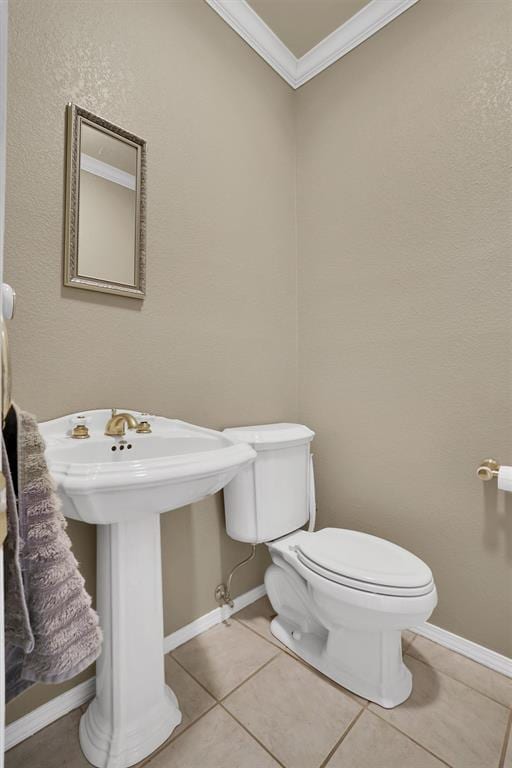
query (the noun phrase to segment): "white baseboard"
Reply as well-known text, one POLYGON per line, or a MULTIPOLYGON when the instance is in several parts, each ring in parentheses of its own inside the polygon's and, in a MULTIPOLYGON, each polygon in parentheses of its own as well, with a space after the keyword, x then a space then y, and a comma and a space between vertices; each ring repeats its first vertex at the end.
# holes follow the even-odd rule
POLYGON ((53 699, 47 703, 37 708, 6 726, 5 731, 5 751, 19 743, 86 702, 95 695, 95 678, 92 677, 53 699))
POLYGON ((227 606, 220 607, 213 610, 174 632, 164 638, 164 653, 168 653, 189 640, 204 632, 210 628, 220 623, 231 615, 264 596, 266 592, 264 584, 259 586, 243 594, 238 597, 234 598, 234 608, 231 609, 227 606))
POLYGON ((512 677, 512 659, 469 640, 459 636, 449 631, 426 622, 425 624, 410 629, 416 633, 462 655, 480 664, 496 671, 508 677, 512 677))
MULTIPOLYGON (((5 732, 5 749, 9 749, 89 700, 95 694, 95 678, 91 678, 58 696, 7 726, 5 732)), ((473 660, 508 677, 512 677, 512 659, 427 622, 423 625, 410 630, 473 660)), ((218 624, 233 614, 267 594, 263 584, 234 599, 234 608, 230 609, 226 606, 217 608, 165 637, 163 643, 163 652, 168 653, 184 643, 218 624)))
MULTIPOLYGON (((95 678, 93 677, 62 694, 8 725, 5 730, 5 749, 8 750, 83 704, 93 697, 95 693, 95 678)), ((238 611, 257 600, 266 594, 264 585, 260 585, 234 599, 234 608, 230 609, 226 606, 222 608, 217 608, 164 638, 163 645, 163 652, 167 653, 229 617, 233 613, 238 611)))

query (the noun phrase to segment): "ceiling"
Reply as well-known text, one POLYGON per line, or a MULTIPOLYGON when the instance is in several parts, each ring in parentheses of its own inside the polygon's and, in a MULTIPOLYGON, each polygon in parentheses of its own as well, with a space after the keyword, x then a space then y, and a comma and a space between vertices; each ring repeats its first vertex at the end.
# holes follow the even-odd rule
POLYGON ((246 1, 298 59, 302 56, 328 35, 343 24, 367 4, 369 0, 248 0, 246 1))

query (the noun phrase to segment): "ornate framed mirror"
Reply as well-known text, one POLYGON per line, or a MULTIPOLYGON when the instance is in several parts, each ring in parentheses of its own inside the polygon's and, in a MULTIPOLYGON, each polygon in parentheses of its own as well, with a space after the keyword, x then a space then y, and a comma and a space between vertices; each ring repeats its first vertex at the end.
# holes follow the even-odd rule
POLYGON ((145 250, 146 144, 144 140, 74 104, 67 104, 67 165, 64 284, 68 286, 143 299, 145 295, 146 254, 145 250))

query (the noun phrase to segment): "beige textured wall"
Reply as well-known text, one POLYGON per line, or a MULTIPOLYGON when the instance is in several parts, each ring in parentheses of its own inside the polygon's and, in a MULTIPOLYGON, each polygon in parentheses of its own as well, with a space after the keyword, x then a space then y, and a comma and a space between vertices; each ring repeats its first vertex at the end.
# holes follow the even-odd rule
POLYGON ((395 540, 425 559, 433 569, 439 590, 439 605, 432 620, 439 625, 510 656, 512 652, 512 498, 475 478, 476 463, 487 454, 512 462, 511 375, 512 303, 510 293, 511 148, 507 46, 511 38, 511 6, 507 1, 423 0, 298 91, 299 331, 299 413, 302 420, 319 433, 315 445, 321 524, 354 527, 395 540))
MULTIPOLYGON (((202 0, 126 2, 10 0, 10 29, 6 278, 17 289, 17 316, 10 328, 14 365, 14 394, 19 404, 43 419, 86 408, 117 406, 147 410, 217 428, 240 423, 296 419, 296 301, 295 174, 293 92, 202 0), (62 288, 65 104, 71 100, 145 138, 148 143, 148 294, 145 302, 62 288)), ((220 498, 162 516, 166 634, 214 608, 213 589, 248 548, 226 538, 220 498)), ((94 591, 94 530, 73 522, 68 526, 90 590, 94 591)), ((63 690, 63 686, 35 687, 11 704, 9 718, 15 718, 63 690)), ((256 562, 236 576, 235 591, 242 592, 261 583, 265 556, 263 548, 256 562)))

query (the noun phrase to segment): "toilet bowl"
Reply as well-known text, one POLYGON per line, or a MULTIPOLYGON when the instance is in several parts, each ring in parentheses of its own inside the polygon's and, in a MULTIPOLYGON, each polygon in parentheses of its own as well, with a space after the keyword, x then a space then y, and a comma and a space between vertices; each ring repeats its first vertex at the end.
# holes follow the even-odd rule
POLYGON ((314 433, 303 425, 278 424, 225 430, 232 438, 251 444, 258 454, 255 462, 240 473, 224 490, 227 533, 233 538, 253 544, 266 543, 273 561, 265 573, 265 586, 276 615, 271 624, 271 630, 275 637, 308 663, 349 690, 386 708, 395 707, 409 697, 412 687, 411 674, 402 661, 401 631, 428 620, 437 602, 437 594, 431 571, 419 558, 396 544, 363 532, 337 528, 325 528, 316 532, 301 529, 313 516, 314 500, 310 447, 314 433))
POLYGON ((363 533, 328 528, 314 533, 300 530, 268 544, 273 563, 266 571, 265 582, 268 596, 278 615, 272 622, 271 631, 285 645, 324 674, 355 693, 388 708, 398 705, 409 696, 412 688, 411 674, 402 662, 401 631, 427 620, 436 604, 437 595, 430 571, 418 558, 391 543, 363 533), (321 545, 327 540, 339 546, 339 564, 334 571, 315 561, 307 563, 303 557, 303 551, 311 548, 321 553, 321 545), (396 573, 394 579, 382 563, 376 564, 375 555, 382 548, 388 561, 395 555, 405 564, 408 555, 418 570, 412 570, 406 587, 396 573), (375 582, 355 578, 343 554, 347 553, 355 535, 359 537, 358 561, 372 573, 375 582))

